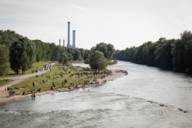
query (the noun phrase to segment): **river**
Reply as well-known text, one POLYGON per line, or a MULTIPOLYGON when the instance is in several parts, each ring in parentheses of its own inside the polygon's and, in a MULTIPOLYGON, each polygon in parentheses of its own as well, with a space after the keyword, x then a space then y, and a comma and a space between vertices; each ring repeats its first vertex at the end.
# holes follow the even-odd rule
POLYGON ((119 61, 118 64, 108 67, 111 69, 123 69, 128 71, 128 75, 113 81, 108 82, 103 86, 92 88, 81 89, 70 92, 57 93, 39 96, 34 100, 27 98, 21 101, 13 102, 3 106, 0 106, 0 128, 110 128, 183 128, 192 128, 192 78, 184 75, 167 71, 163 71, 156 68, 119 61), (186 111, 181 111, 181 109, 186 111))

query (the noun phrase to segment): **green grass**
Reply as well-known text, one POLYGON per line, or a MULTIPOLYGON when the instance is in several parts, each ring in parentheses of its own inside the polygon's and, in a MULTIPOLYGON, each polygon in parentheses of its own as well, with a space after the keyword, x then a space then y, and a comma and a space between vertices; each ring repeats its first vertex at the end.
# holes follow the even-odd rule
POLYGON ((78 86, 78 87, 82 87, 89 83, 89 82, 105 76, 106 75, 106 71, 101 72, 94 74, 94 72, 89 70, 88 68, 84 68, 69 66, 68 66, 57 65, 53 67, 50 72, 47 73, 40 76, 37 76, 24 81, 23 82, 12 87, 16 92, 16 94, 21 95, 24 91, 26 95, 27 94, 31 94, 32 90, 33 91, 37 92, 40 88, 41 92, 43 91, 46 91, 51 90, 52 85, 54 82, 55 86, 54 90, 59 91, 63 91, 72 90, 78 86), (33 83, 35 83, 35 86, 33 86, 33 83), (63 85, 62 87, 62 83, 64 83, 63 85))
POLYGON ((26 71, 25 74, 28 74, 33 72, 31 71, 38 69, 42 69, 44 65, 49 63, 51 62, 42 61, 41 62, 37 62, 33 63, 31 68, 26 71))
POLYGON ((9 80, 0 80, 0 86, 2 86, 8 83, 9 82, 11 81, 9 80))

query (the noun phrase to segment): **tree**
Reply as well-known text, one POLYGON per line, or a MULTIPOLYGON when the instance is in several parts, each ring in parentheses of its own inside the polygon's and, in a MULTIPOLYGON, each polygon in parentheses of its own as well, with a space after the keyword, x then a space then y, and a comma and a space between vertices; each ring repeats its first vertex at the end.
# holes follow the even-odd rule
MULTIPOLYGON (((64 53, 66 54, 69 61, 76 60, 85 60, 88 62, 90 54, 91 53, 90 50, 80 49, 82 48, 78 48, 72 49, 74 48, 68 48, 61 46, 59 46, 54 43, 44 42, 40 40, 31 40, 25 37, 25 38, 21 35, 16 33, 16 32, 9 30, 0 30, 0 44, 5 46, 11 50, 13 51, 9 53, 14 57, 12 57, 9 59, 13 62, 11 62, 11 66, 14 70, 15 72, 19 72, 20 70, 24 71, 33 63, 31 62, 50 61, 61 61, 62 54, 64 53), (27 62, 28 63, 23 63, 21 67, 20 62, 21 61, 27 62), (16 52, 17 50, 22 51, 22 53, 16 52), (21 42, 19 44, 14 44, 15 42, 21 42), (21 43, 22 41, 25 43, 21 43), (32 51, 30 50, 33 49, 32 51)), ((109 47, 109 49, 114 47, 107 46, 109 47)))
POLYGON ((172 51, 173 57, 172 62, 173 60, 173 70, 177 72, 183 72, 185 70, 184 57, 184 51, 185 47, 184 49, 184 43, 183 42, 179 40, 180 41, 176 41, 176 43, 175 43, 172 51))
POLYGON ((179 39, 172 39, 168 40, 164 38, 160 38, 158 41, 153 43, 151 42, 144 43, 143 45, 136 47, 128 48, 124 49, 126 50, 116 51, 114 57, 117 59, 129 61, 136 63, 159 67, 159 68, 167 70, 172 70, 178 72, 183 72, 192 75, 192 58, 191 60, 192 54, 192 34, 190 31, 186 31, 181 34, 181 38, 179 39))
POLYGON ((9 30, 5 30, 5 31, 0 30, 0 44, 7 46, 5 47, 10 47, 11 45, 14 41, 18 41, 18 39, 22 37, 22 36, 18 34, 13 31, 9 30))
POLYGON ((21 70, 23 74, 28 68, 30 68, 34 60, 34 56, 33 47, 32 43, 27 39, 26 38, 22 38, 18 40, 13 43, 12 44, 10 48, 10 60, 11 68, 18 74, 19 74, 19 70, 21 70))
POLYGON ((96 50, 102 52, 104 54, 105 58, 110 59, 112 59, 114 51, 115 51, 114 48, 114 46, 112 44, 100 43, 95 46, 97 47, 93 47, 92 50, 96 50))
POLYGON ((184 46, 184 61, 185 69, 184 71, 189 74, 192 74, 192 58, 191 60, 192 54, 192 33, 189 31, 185 31, 185 32, 181 34, 181 41, 183 42, 184 46))
POLYGON ((84 57, 83 56, 84 62, 85 64, 89 64, 89 59, 91 52, 90 50, 85 50, 84 57))
POLYGON ((73 59, 76 60, 81 60, 82 59, 81 52, 80 50, 76 49, 73 54, 73 59))
POLYGON ((106 57, 110 59, 112 59, 113 55, 115 51, 114 46, 111 44, 107 44, 107 52, 106 57))
POLYGON ((8 48, 2 45, 0 45, 0 75, 3 75, 8 73, 9 67, 9 53, 8 48))
POLYGON ((172 55, 172 43, 176 43, 174 41, 176 40, 167 40, 163 39, 165 40, 159 40, 157 43, 157 48, 155 52, 155 57, 156 65, 161 68, 164 69, 171 70, 173 69, 172 58, 173 58, 172 55))
POLYGON ((90 56, 89 64, 91 68, 91 69, 96 70, 102 70, 106 69, 106 65, 107 66, 106 60, 103 53, 99 51, 93 51, 93 52, 90 56))
POLYGON ((64 54, 61 54, 59 61, 62 65, 63 63, 63 65, 68 63, 68 55, 67 57, 66 53, 62 53, 64 54))

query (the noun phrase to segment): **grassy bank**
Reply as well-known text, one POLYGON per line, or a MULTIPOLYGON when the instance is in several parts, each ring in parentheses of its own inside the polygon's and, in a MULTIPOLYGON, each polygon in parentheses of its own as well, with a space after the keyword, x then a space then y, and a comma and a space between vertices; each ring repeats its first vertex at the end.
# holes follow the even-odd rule
POLYGON ((96 81, 96 79, 102 78, 108 75, 109 73, 109 71, 105 71, 99 72, 96 73, 87 68, 75 67, 71 66, 55 65, 50 71, 43 75, 34 77, 24 81, 16 85, 11 87, 16 93, 18 95, 26 94, 30 94, 33 92, 39 92, 51 90, 62 91, 74 90, 72 89, 83 87, 88 84, 96 81))
POLYGON ((49 64, 47 63, 51 63, 52 62, 44 61, 40 61, 42 62, 37 62, 33 63, 31 68, 26 71, 25 74, 27 74, 31 73, 36 70, 41 69, 45 66, 43 65, 49 64))

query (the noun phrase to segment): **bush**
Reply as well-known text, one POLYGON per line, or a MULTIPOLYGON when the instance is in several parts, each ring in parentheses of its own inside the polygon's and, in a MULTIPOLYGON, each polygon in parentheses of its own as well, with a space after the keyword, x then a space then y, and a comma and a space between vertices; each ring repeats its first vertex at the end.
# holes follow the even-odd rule
POLYGON ((98 51, 93 51, 93 52, 90 56, 89 60, 89 64, 91 68, 91 69, 96 70, 102 70, 106 69, 107 65, 107 63, 103 53, 98 51))

